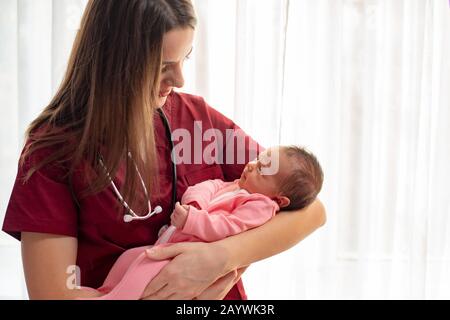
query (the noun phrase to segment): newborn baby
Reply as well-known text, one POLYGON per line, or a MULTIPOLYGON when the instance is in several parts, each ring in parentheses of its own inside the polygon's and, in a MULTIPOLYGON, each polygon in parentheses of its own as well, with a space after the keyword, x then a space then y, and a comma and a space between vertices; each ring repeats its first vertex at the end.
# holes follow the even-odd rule
MULTIPOLYGON (((177 203, 171 218, 171 226, 166 226, 161 229, 159 238, 155 245, 189 241, 213 242, 262 225, 272 218, 280 209, 287 210, 295 210, 304 208, 313 202, 321 189, 323 181, 323 173, 320 165, 315 156, 300 147, 292 146, 281 146, 267 149, 259 155, 257 159, 247 164, 240 178, 232 182, 225 182, 221 180, 208 180, 188 188, 182 197, 181 204, 177 203)), ((158 261, 149 259, 144 252, 152 246, 146 246, 128 250, 121 255, 110 271, 102 287, 96 290, 102 295, 98 299, 140 299, 145 289, 150 282, 170 260, 158 261)))

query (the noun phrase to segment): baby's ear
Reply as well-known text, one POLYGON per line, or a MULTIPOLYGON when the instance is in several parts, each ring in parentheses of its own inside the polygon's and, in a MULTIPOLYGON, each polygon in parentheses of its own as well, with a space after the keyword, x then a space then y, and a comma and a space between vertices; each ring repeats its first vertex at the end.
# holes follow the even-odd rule
POLYGON ((276 196, 274 200, 276 201, 280 208, 283 208, 289 206, 290 203, 290 199, 284 196, 276 196))

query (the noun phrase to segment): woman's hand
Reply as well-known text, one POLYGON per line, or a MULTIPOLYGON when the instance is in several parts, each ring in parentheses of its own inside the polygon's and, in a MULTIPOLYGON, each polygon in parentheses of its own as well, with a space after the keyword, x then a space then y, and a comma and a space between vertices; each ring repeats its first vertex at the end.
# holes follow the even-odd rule
POLYGON ((223 300, 228 293, 232 288, 239 280, 247 268, 245 267, 240 269, 232 271, 225 276, 216 281, 214 284, 209 287, 201 294, 194 299, 196 300, 223 300))
POLYGON ((220 299, 224 297, 239 278, 236 279, 236 268, 229 266, 228 253, 225 248, 215 243, 207 243, 195 242, 193 243, 179 243, 167 246, 158 246, 151 249, 147 252, 148 257, 155 260, 173 259, 170 263, 163 268, 160 272, 149 284, 144 292, 142 299, 147 300, 158 300, 173 299, 175 300, 201 298, 199 299, 220 299))

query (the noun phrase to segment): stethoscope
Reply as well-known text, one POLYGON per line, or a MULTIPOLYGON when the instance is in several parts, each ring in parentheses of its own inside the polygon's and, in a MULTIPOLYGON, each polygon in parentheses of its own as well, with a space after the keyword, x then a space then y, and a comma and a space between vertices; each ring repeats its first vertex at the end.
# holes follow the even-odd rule
MULTIPOLYGON (((124 215, 123 220, 127 223, 136 220, 140 221, 149 219, 151 217, 162 212, 162 207, 157 205, 152 212, 152 209, 149 195, 143 179, 136 164, 133 159, 129 151, 128 156, 134 163, 137 172, 147 200, 148 207, 148 211, 146 215, 142 216, 137 215, 130 207, 124 199, 114 182, 109 173, 100 155, 99 161, 106 173, 110 181, 114 191, 117 197, 121 203, 127 210, 127 214, 124 215)), ((174 151, 174 143, 172 137, 170 125, 168 120, 166 116, 160 107, 157 111, 163 122, 165 129, 167 138, 170 142, 171 146, 172 174, 172 199, 171 206, 173 211, 177 196, 176 183, 177 179, 176 164, 174 157, 175 157, 174 151)))

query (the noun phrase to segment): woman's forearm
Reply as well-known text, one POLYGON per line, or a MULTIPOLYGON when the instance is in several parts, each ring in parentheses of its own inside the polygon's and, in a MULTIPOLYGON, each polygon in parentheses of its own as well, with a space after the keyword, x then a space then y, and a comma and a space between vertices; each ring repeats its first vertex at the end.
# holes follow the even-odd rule
POLYGON ((83 289, 78 289, 68 290, 63 293, 59 296, 54 298, 56 300, 82 300, 101 297, 103 294, 96 290, 92 289, 82 288, 83 289))
POLYGON ((229 259, 229 265, 227 266, 230 270, 247 266, 255 262, 272 256, 287 250, 295 245, 305 238, 325 223, 326 219, 325 209, 322 203, 318 199, 308 207, 302 210, 287 212, 281 212, 268 222, 260 227, 248 231, 219 241, 216 244, 223 246, 228 253, 229 259))

